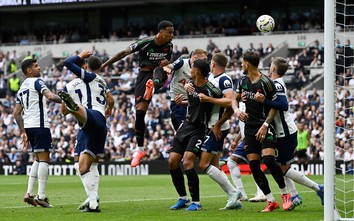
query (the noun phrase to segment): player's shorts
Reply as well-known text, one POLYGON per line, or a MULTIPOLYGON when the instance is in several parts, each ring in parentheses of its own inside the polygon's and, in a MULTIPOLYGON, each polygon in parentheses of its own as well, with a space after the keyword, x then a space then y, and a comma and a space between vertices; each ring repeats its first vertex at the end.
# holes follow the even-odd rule
POLYGON ((185 151, 189 151, 192 152, 197 156, 199 156, 201 147, 205 137, 205 125, 200 124, 198 125, 194 125, 190 123, 186 122, 184 122, 177 131, 177 132, 172 142, 172 148, 168 151, 171 152, 175 152, 180 154, 183 155, 185 151))
POLYGON ((256 136, 254 135, 246 134, 245 137, 245 147, 244 147, 246 154, 257 153, 255 154, 260 154, 260 153, 263 149, 270 148, 274 148, 275 150, 276 134, 274 128, 271 126, 269 126, 266 136, 262 144, 259 140, 256 140, 256 136))
POLYGON ((172 123, 175 130, 177 130, 181 124, 185 119, 186 117, 187 107, 179 105, 177 105, 175 101, 171 101, 170 107, 171 111, 171 115, 170 113, 172 123))
POLYGON ((146 82, 150 79, 152 79, 153 75, 153 71, 140 71, 137 77, 135 89, 135 104, 136 104, 142 101, 147 101, 143 98, 144 96, 144 95, 146 87, 146 82))
POLYGON ((83 141, 82 139, 84 138, 82 138, 84 135, 84 133, 82 129, 80 129, 77 136, 76 143, 75 145, 74 156, 80 156, 81 152, 84 151, 83 141))
POLYGON ((295 133, 285 137, 279 138, 277 138, 277 141, 275 145, 276 148, 278 153, 276 157, 276 160, 277 162, 282 164, 283 165, 289 164, 295 161, 294 156, 295 158, 294 152, 297 146, 297 132, 295 133))
POLYGON ((43 152, 48 152, 51 147, 51 141, 52 141, 50 129, 48 128, 25 128, 26 133, 29 141, 32 147, 32 152, 36 153, 43 152))
POLYGON ((81 140, 84 148, 83 153, 87 153, 89 154, 94 158, 96 158, 96 156, 101 157, 105 156, 104 155, 104 148, 107 134, 106 119, 100 112, 95 110, 89 109, 85 109, 86 111, 87 116, 87 120, 83 128, 82 129, 84 133, 81 140))
POLYGON ((307 157, 307 150, 305 149, 301 150, 299 150, 295 152, 296 155, 298 159, 307 159, 308 155, 307 157))
POLYGON ((238 158, 243 160, 248 163, 248 161, 246 153, 244 147, 245 144, 244 141, 242 141, 233 152, 232 155, 237 157, 238 158))
POLYGON ((215 136, 211 129, 208 129, 208 131, 205 137, 204 142, 201 149, 202 151, 207 152, 213 154, 218 154, 222 152, 223 148, 224 141, 229 132, 229 129, 222 131, 222 136, 220 140, 218 141, 215 136))

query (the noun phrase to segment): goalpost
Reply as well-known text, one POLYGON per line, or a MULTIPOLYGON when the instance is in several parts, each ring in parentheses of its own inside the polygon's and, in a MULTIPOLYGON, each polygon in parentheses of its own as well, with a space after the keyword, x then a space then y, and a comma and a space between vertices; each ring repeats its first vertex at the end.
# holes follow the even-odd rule
POLYGON ((325 0, 325 19, 324 42, 325 48, 324 61, 324 111, 325 109, 324 118, 325 129, 324 144, 324 181, 325 185, 324 192, 325 201, 324 208, 324 220, 354 220, 354 181, 353 168, 349 166, 354 160, 349 158, 350 154, 350 148, 354 148, 354 135, 353 131, 354 121, 354 103, 350 102, 354 93, 354 87, 348 84, 349 78, 344 77, 346 71, 354 73, 353 62, 354 58, 352 53, 353 49, 351 45, 347 45, 347 40, 354 42, 354 0, 325 0), (348 97, 344 95, 340 103, 344 105, 341 110, 337 105, 337 98, 342 96, 340 91, 349 91, 351 96, 348 97), (336 134, 347 133, 350 135, 336 140, 336 134), (338 144, 338 140, 344 141, 344 143, 338 144))

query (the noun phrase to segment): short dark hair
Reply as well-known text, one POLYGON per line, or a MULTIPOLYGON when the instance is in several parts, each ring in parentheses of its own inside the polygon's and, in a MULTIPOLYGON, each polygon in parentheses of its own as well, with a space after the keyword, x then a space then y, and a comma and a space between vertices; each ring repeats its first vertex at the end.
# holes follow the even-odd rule
POLYGON ((165 29, 169 27, 173 27, 173 23, 169 21, 165 20, 164 20, 159 23, 157 29, 158 27, 158 31, 163 30, 161 29, 165 29))
POLYGON ((96 56, 91 56, 87 59, 88 67, 91 71, 96 71, 100 69, 98 68, 100 68, 102 64, 102 60, 96 56))
POLYGON ((82 67, 87 61, 84 59, 80 59, 76 64, 80 67, 82 67))
POLYGON ((277 74, 281 75, 279 76, 284 76, 284 75, 288 69, 288 63, 286 59, 281 57, 276 57, 272 62, 274 66, 275 66, 277 70, 277 74))
POLYGON ((28 68, 29 68, 34 64, 32 63, 36 63, 38 61, 35 59, 26 59, 22 61, 21 68, 24 74, 26 75, 28 73, 26 72, 28 68))
POLYGON ((198 68, 204 77, 207 77, 210 71, 210 67, 209 63, 205 60, 199 59, 195 61, 194 62, 193 68, 194 66, 194 68, 198 68))
POLYGON ((228 61, 227 56, 226 58, 225 54, 221 53, 215 53, 212 57, 212 61, 216 63, 217 66, 224 68, 226 68, 228 61))
POLYGON ((243 59, 251 64, 252 66, 257 67, 258 67, 259 63, 260 57, 256 52, 252 51, 246 51, 243 55, 243 59))

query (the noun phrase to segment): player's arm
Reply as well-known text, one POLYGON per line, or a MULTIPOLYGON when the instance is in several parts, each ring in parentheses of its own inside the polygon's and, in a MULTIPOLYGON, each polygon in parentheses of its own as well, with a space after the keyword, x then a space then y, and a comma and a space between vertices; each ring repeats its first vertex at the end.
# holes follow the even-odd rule
POLYGON ((112 57, 104 63, 101 65, 101 69, 111 65, 116 62, 120 60, 126 56, 132 53, 132 51, 130 47, 127 48, 119 52, 112 57))
POLYGON ((232 102, 233 94, 234 94, 233 90, 229 90, 223 95, 225 96, 221 98, 217 98, 211 97, 201 93, 199 94, 198 95, 201 103, 202 102, 208 102, 221 107, 228 108, 232 108, 232 102))
POLYGON ((111 115, 113 107, 114 107, 114 99, 111 93, 109 91, 107 94, 106 92, 107 106, 105 112, 105 117, 107 118, 111 115))
POLYGON ((186 106, 184 107, 188 106, 188 100, 185 99, 183 95, 184 94, 177 94, 174 99, 174 100, 176 104, 182 106, 186 106))
POLYGON ((60 103, 62 102, 61 98, 57 95, 53 93, 48 89, 47 88, 43 90, 42 94, 49 100, 56 103, 60 103))
POLYGON ((27 134, 26 134, 24 126, 24 121, 22 115, 23 110, 23 106, 19 103, 17 103, 14 109, 13 115, 20 130, 21 136, 22 136, 22 140, 21 143, 23 143, 23 149, 27 149, 29 141, 28 140, 27 134))
POLYGON ((242 137, 241 132, 240 130, 237 135, 233 141, 232 141, 230 146, 230 150, 234 151, 238 145, 242 137))
POLYGON ((85 59, 91 56, 92 54, 92 52, 88 50, 84 50, 78 55, 76 55, 68 58, 64 60, 64 65, 77 76, 82 79, 86 82, 89 82, 93 80, 96 76, 96 74, 87 72, 87 71, 81 68, 78 64, 78 63, 81 59, 85 59))
POLYGON ((277 98, 274 100, 266 99, 264 95, 258 92, 257 92, 255 96, 255 99, 259 102, 260 102, 269 107, 274 108, 281 111, 287 111, 289 107, 288 101, 286 96, 284 95, 277 94, 277 98))

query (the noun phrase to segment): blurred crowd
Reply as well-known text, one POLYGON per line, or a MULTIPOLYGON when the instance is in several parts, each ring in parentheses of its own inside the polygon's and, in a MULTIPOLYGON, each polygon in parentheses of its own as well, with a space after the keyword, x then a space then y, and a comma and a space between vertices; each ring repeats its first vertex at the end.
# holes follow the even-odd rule
MULTIPOLYGON (((115 100, 114 112, 107 121, 108 133, 105 148, 105 161, 114 161, 119 162, 130 161, 137 147, 134 131, 135 112, 133 91, 138 70, 137 54, 133 54, 105 69, 102 73, 115 100)), ((324 102, 323 91, 317 91, 315 87, 309 91, 300 85, 299 89, 289 90, 288 95, 291 112, 296 122, 303 122, 310 135, 308 151, 308 158, 312 160, 323 160, 324 156, 324 114, 324 102)), ((175 132, 171 126, 169 105, 170 100, 167 92, 169 81, 168 79, 165 86, 154 95, 145 119, 147 126, 145 144, 146 155, 144 160, 163 160, 168 158, 168 151, 175 132)), ((15 103, 16 87, 2 87, 3 76, 1 74, 0 89, 4 89, 0 106, 0 162, 11 162, 17 165, 19 169, 14 172, 20 174, 25 172, 21 166, 33 160, 32 155, 22 149, 20 133, 12 114, 15 103)), ((336 127, 336 158, 346 161, 348 168, 353 168, 354 155, 353 150, 354 143, 353 139, 354 109, 354 91, 348 77, 336 92, 336 127)), ((52 135, 52 147, 50 156, 51 162, 73 163, 74 150, 76 137, 79 127, 75 119, 71 115, 63 116, 59 105, 54 103, 48 103, 48 114, 50 122, 52 135)), ((224 52, 229 58, 228 72, 236 85, 238 81, 243 74, 240 66, 242 53, 246 50, 255 50, 263 57, 275 50, 270 42, 266 48, 261 44, 256 48, 251 44, 246 48, 242 48, 238 43, 234 49, 229 46, 225 49, 220 50, 211 39, 206 47, 210 55, 219 51, 224 52)), ((63 59, 49 67, 42 67, 42 77, 50 89, 56 93, 63 89, 73 76, 63 65, 63 59)), ((317 41, 313 47, 306 48, 298 54, 288 58, 290 68, 295 70, 299 63, 310 64, 316 59, 323 62, 323 48, 317 41)), ((239 131, 238 120, 233 115, 230 122, 231 127, 230 132, 225 141, 225 148, 222 156, 225 160, 230 154, 228 147, 239 131)), ((181 50, 175 45, 172 61, 184 54, 189 56, 190 52, 185 46, 181 50)), ((109 58, 104 49, 100 52, 93 46, 92 53, 105 61, 109 58)), ((13 75, 13 84, 19 84, 18 76, 13 75)))
MULTIPOLYGON (((13 27, 9 30, 2 30, 0 37, 0 43, 7 43, 19 45, 44 44, 57 44, 77 42, 100 41, 104 42, 108 41, 112 42, 124 38, 140 38, 155 34, 156 30, 156 25, 154 21, 147 19, 142 23, 138 23, 134 21, 128 21, 117 28, 113 28, 105 33, 91 33, 87 26, 81 24, 76 26, 71 23, 67 25, 62 24, 58 25, 39 26, 35 26, 28 30, 25 30, 24 27, 13 27)), ((197 15, 190 15, 183 17, 169 19, 174 23, 175 29, 175 36, 198 35, 222 35, 226 36, 249 35, 257 31, 254 22, 256 18, 253 18, 249 15, 241 16, 238 12, 228 13, 215 11, 209 14, 197 15)), ((313 9, 305 10, 300 13, 296 10, 286 13, 281 14, 273 18, 277 21, 275 31, 316 31, 323 30, 323 23, 324 19, 322 10, 311 8, 313 9)))

